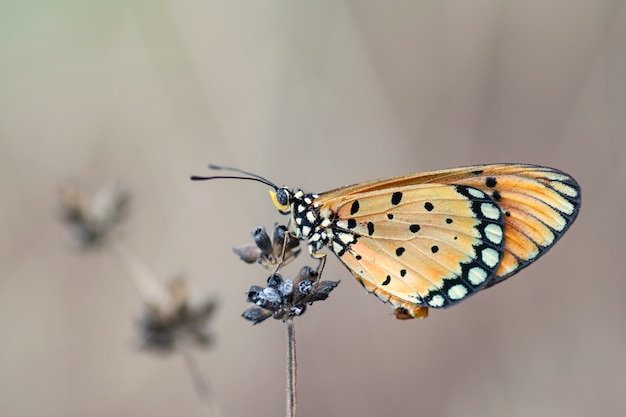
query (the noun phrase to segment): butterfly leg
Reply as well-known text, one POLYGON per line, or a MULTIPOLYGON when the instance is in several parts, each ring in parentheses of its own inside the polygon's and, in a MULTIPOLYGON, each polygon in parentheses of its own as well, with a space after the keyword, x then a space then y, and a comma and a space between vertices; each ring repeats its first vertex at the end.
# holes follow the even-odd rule
POLYGON ((310 254, 312 258, 320 260, 318 266, 316 270, 317 276, 316 283, 320 281, 322 273, 323 270, 325 265, 326 259, 327 254, 314 252, 310 254))

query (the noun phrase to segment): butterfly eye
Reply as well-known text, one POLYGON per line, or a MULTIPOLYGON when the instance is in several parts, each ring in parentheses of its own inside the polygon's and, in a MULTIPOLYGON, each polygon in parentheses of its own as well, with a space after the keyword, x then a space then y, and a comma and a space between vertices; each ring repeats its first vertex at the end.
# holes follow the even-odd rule
POLYGON ((283 214, 288 214, 290 209, 289 204, 290 206, 290 191, 286 187, 282 187, 274 191, 270 191, 270 195, 273 202, 277 209, 283 214))

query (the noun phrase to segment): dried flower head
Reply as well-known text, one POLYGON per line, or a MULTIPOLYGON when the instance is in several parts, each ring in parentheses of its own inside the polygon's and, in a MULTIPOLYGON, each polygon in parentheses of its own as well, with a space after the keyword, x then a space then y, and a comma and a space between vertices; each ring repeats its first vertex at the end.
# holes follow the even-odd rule
POLYGON ((257 262, 270 270, 274 270, 289 263, 297 257, 300 253, 299 244, 299 240, 290 234, 286 226, 280 225, 275 225, 271 239, 264 226, 258 226, 252 233, 254 244, 248 244, 232 250, 245 262, 250 263, 257 262))
POLYGON ((280 274, 274 273, 268 278, 266 287, 252 286, 247 291, 247 301, 256 304, 248 309, 242 314, 244 318, 256 324, 270 317, 282 320, 290 316, 298 316, 304 313, 308 304, 326 299, 334 288, 338 285, 340 281, 317 281, 317 272, 308 266, 303 266, 293 280, 283 280, 280 274))
POLYGON ((247 309, 241 316, 255 324, 259 323, 270 317, 282 320, 303 314, 308 304, 326 299, 334 288, 338 285, 339 281, 320 281, 316 270, 308 266, 303 266, 293 280, 284 280, 278 272, 282 267, 293 260, 300 252, 298 239, 292 235, 284 225, 274 225, 271 239, 264 226, 258 226, 252 233, 254 244, 249 244, 233 250, 246 263, 258 263, 273 272, 268 279, 265 287, 257 286, 251 286, 246 293, 247 301, 256 305, 247 309))
POLYGON ((129 193, 116 185, 103 188, 96 195, 92 197, 85 193, 74 183, 61 187, 60 192, 62 219, 68 228, 71 239, 78 247, 84 248, 93 247, 101 244, 117 225, 123 221, 127 216, 130 197, 129 193))
POLYGON ((170 283, 168 289, 173 305, 166 308, 153 304, 147 304, 142 318, 140 322, 141 340, 141 347, 154 351, 165 352, 173 351, 180 342, 189 342, 202 347, 208 347, 213 339, 207 330, 207 323, 215 311, 217 304, 214 299, 208 299, 195 306, 189 306, 187 285, 183 279, 177 278, 170 283))

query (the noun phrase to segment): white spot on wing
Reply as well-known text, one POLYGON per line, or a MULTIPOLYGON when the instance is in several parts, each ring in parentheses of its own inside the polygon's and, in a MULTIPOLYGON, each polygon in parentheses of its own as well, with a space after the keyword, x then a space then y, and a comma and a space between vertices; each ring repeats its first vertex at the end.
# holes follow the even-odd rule
POLYGON ((455 300, 459 300, 463 298, 467 295, 468 291, 466 287, 465 286, 461 284, 457 284, 452 287, 448 290, 448 295, 450 299, 455 300))
POLYGON ((348 222, 344 220, 340 220, 342 221, 337 221, 336 224, 337 227, 343 229, 347 229, 348 227, 348 222))
POLYGON ((316 221, 316 217, 314 213, 312 211, 308 211, 306 214, 306 216, 310 223, 314 223, 316 221))
POLYGON ((468 274, 468 278, 472 285, 477 286, 481 284, 485 281, 487 277, 487 272, 482 268, 478 267, 474 267, 469 270, 468 274))
POLYGON ((304 236, 308 236, 312 229, 308 226, 303 226, 301 230, 302 230, 303 237, 304 236))
POLYGON ((495 268, 498 264, 500 260, 499 253, 495 250, 491 248, 486 248, 482 250, 481 254, 481 258, 484 263, 491 268, 495 268))
POLYGON ((486 202, 481 204, 480 209, 482 213, 486 218, 490 219, 495 220, 499 219, 501 214, 500 210, 496 205, 491 203, 486 202))
POLYGON ((485 194, 481 191, 477 189, 473 188, 467 188, 468 193, 473 196, 473 197, 482 199, 485 198, 485 194))
POLYGON ((496 224, 488 224, 485 228, 485 235, 488 240, 496 244, 500 244, 502 241, 503 236, 503 232, 502 227, 496 224))
POLYGON ((343 247, 338 243, 334 241, 333 242, 332 249, 336 254, 340 253, 343 249, 343 247))
POLYGON ((433 307, 440 307, 444 305, 445 299, 440 295, 436 295, 432 297, 433 298, 429 301, 429 305, 433 307))
POLYGON ((345 244, 347 245, 350 244, 354 242, 354 236, 348 233, 340 233, 338 236, 341 241, 345 244))

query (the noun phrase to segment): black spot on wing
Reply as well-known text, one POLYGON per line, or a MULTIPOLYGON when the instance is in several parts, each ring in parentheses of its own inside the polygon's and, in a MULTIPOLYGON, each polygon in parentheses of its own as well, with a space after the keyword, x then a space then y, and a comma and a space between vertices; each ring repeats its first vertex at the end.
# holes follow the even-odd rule
POLYGON ((358 200, 355 200, 352 204, 351 209, 350 211, 352 215, 356 214, 359 210, 359 204, 358 200))

